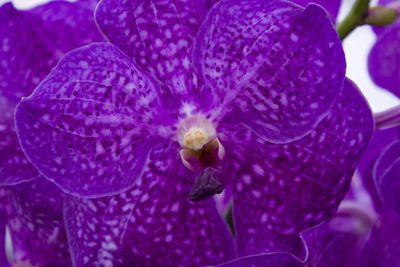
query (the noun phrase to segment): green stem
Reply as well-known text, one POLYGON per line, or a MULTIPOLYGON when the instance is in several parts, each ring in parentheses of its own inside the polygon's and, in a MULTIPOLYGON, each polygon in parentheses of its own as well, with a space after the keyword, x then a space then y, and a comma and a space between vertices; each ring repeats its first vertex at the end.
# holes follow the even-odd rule
POLYGON ((369 8, 370 0, 356 0, 351 10, 344 20, 338 25, 337 30, 340 37, 343 40, 357 27, 364 24, 364 18, 367 16, 369 8))

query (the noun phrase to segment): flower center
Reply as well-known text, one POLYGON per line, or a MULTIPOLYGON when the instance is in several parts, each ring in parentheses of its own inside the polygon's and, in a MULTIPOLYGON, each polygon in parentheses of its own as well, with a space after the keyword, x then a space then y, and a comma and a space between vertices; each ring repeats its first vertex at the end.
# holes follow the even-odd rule
POLYGON ((182 148, 197 151, 201 150, 204 146, 212 140, 216 138, 216 131, 214 125, 208 120, 202 116, 198 115, 194 116, 190 116, 180 121, 177 134, 178 141, 182 148))
POLYGON ((178 128, 178 141, 182 148, 180 152, 182 163, 190 170, 196 172, 200 171, 208 167, 218 165, 224 156, 224 149, 221 143, 219 142, 214 125, 207 119, 201 116, 191 116, 181 121, 178 128))
POLYGON ((183 144, 186 148, 194 150, 198 150, 202 149, 204 145, 208 143, 209 138, 208 134, 205 129, 198 127, 191 127, 185 134, 183 138, 183 144))

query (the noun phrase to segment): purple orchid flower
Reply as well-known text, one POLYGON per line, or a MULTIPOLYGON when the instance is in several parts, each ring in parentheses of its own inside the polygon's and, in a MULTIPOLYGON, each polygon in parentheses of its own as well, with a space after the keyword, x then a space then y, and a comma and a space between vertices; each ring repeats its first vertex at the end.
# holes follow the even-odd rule
MULTIPOLYGON (((385 27, 374 27, 374 30, 377 35, 377 40, 372 49, 369 55, 368 62, 368 66, 371 77, 376 84, 388 90, 400 98, 400 53, 398 48, 400 45, 400 19, 397 19, 393 24, 385 27)), ((400 15, 400 0, 379 0, 380 5, 390 6, 396 9, 400 15)))
POLYGON ((25 11, 16 10, 10 2, 0 7, 0 139, 0 197, 1 201, 0 228, 0 266, 26 267, 35 266, 50 266, 69 267, 71 263, 63 218, 62 202, 63 194, 56 186, 44 179, 34 167, 28 162, 19 145, 15 131, 13 115, 15 107, 22 96, 29 95, 40 81, 50 70, 65 52, 90 42, 103 40, 96 27, 92 15, 96 2, 83 0, 75 3, 56 1, 25 11), (4 238, 6 224, 10 232, 13 247, 10 264, 5 255, 4 238))
POLYGON ((30 96, 21 101, 16 112, 16 123, 19 140, 29 160, 48 179, 70 194, 65 203, 66 226, 75 266, 115 265, 120 266, 197 266, 218 264, 238 256, 274 251, 279 253, 288 251, 297 257, 307 258, 300 233, 332 216, 347 190, 356 165, 372 134, 373 120, 367 104, 354 85, 344 77, 345 61, 340 41, 329 16, 320 6, 311 4, 304 9, 287 1, 219 1, 208 13, 208 6, 202 1, 121 1, 102 0, 96 10, 96 21, 111 43, 98 43, 80 48, 66 55, 30 96), (235 228, 235 241, 216 209, 212 195, 220 192, 228 184, 232 185, 235 228))

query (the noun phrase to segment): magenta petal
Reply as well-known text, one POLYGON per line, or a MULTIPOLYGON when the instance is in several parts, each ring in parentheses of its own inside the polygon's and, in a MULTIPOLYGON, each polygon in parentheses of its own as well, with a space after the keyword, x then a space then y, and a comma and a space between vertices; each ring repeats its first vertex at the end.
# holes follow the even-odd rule
POLYGON ((134 186, 124 193, 111 197, 92 199, 69 198, 65 207, 66 223, 69 235, 69 240, 74 257, 74 266, 132 266, 151 267, 155 266, 174 267, 201 266, 220 263, 233 258, 233 242, 226 226, 216 209, 212 198, 204 201, 196 202, 189 201, 188 196, 193 182, 191 173, 182 166, 175 145, 168 145, 152 150, 148 166, 143 176, 143 183, 134 186))
POLYGON ((144 0, 102 0, 96 11, 96 20, 100 28, 110 41, 126 53, 143 69, 149 71, 166 85, 162 92, 174 109, 178 109, 181 102, 180 98, 190 99, 198 88, 197 78, 193 75, 190 54, 195 35, 207 12, 207 5, 205 0, 180 0, 176 1, 144 0))
POLYGON ((9 196, 7 214, 7 220, 13 245, 13 260, 15 263, 28 261, 35 266, 49 266, 66 267, 71 266, 71 262, 64 224, 62 208, 63 204, 63 194, 56 186, 42 178, 39 178, 30 182, 20 184, 12 187, 8 187, 9 196))
MULTIPOLYGON (((117 193, 130 187, 140 177, 146 162, 149 148, 162 133, 158 132, 167 118, 166 112, 162 109, 158 99, 159 85, 149 76, 139 71, 126 55, 114 46, 106 43, 97 43, 69 52, 38 87, 31 96, 22 100, 16 109, 16 124, 20 142, 26 154, 34 166, 50 180, 56 183, 65 191, 75 195, 86 196, 102 196, 117 193)), ((168 129, 164 129, 162 134, 168 134, 168 129)))
POLYGON ((339 94, 343 84, 345 69, 345 60, 340 40, 327 13, 317 5, 309 4, 305 10, 286 1, 249 1, 238 0, 234 1, 221 1, 212 8, 197 37, 194 50, 194 61, 196 69, 202 79, 212 99, 205 106, 211 109, 212 115, 215 119, 236 125, 239 121, 265 140, 275 143, 285 143, 302 137, 312 131, 325 116, 339 94))
POLYGON ((244 255, 279 249, 285 250, 288 243, 303 230, 320 223, 333 215, 348 189, 353 172, 373 133, 373 119, 367 103, 353 83, 346 81, 340 97, 328 116, 320 123, 316 129, 307 136, 297 141, 283 145, 271 144, 256 136, 247 129, 237 125, 231 133, 228 128, 223 130, 227 140, 220 140, 227 146, 227 159, 231 160, 232 165, 228 171, 235 177, 234 208, 235 225, 237 232, 237 243, 239 254, 244 255))
POLYGON ((22 96, 29 95, 41 80, 50 70, 61 56, 69 50, 96 40, 102 40, 92 17, 93 7, 82 1, 75 3, 56 1, 49 4, 43 5, 31 10, 22 11, 15 9, 10 2, 0 7, 0 57, 1 61, 0 68, 0 185, 10 185, 34 179, 39 175, 34 167, 29 164, 27 159, 19 146, 14 127, 14 108, 22 96))
POLYGON ((400 52, 398 48, 400 47, 400 23, 396 23, 395 25, 391 26, 380 35, 379 36, 369 55, 368 62, 368 66, 369 72, 374 82, 378 85, 390 91, 394 94, 400 97, 400 52))

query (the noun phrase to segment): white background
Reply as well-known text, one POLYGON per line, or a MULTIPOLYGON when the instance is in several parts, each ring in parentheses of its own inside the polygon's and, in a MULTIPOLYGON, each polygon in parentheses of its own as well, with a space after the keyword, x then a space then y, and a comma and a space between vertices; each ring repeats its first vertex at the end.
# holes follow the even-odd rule
MULTIPOLYGON (((375 40, 375 36, 369 26, 362 26, 355 31, 343 42, 347 60, 347 76, 356 82, 367 98, 372 108, 375 112, 384 110, 395 105, 400 104, 400 100, 387 92, 374 85, 369 76, 367 70, 367 55, 375 40)), ((49 2, 47 0, 13 0, 14 5, 19 8, 29 8, 41 3, 49 2)), ((339 15, 339 21, 343 18, 348 11, 355 0, 344 0, 339 15)), ((0 0, 0 4, 7 2, 7 0, 0 0)))

